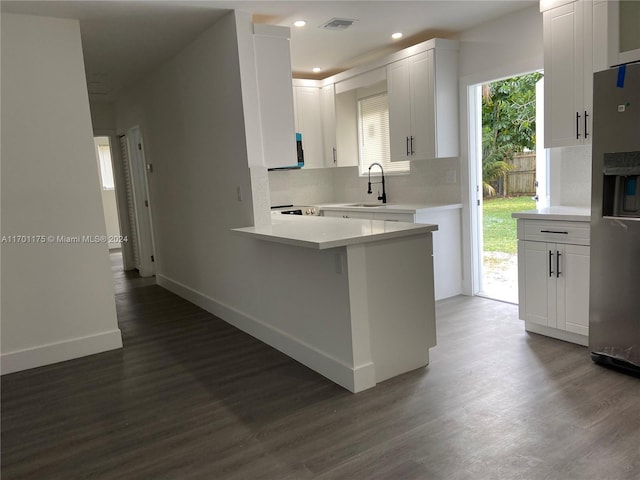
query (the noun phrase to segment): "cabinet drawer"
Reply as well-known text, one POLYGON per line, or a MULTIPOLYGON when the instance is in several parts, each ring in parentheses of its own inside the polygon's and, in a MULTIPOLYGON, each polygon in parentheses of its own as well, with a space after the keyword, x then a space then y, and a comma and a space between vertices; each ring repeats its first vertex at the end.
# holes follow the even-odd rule
POLYGON ((587 222, 580 222, 537 220, 521 220, 523 226, 518 228, 518 238, 523 240, 562 243, 582 245, 590 245, 590 224, 587 222))
POLYGON ((414 223, 414 214, 390 213, 385 213, 381 212, 374 214, 376 220, 393 221, 401 222, 414 223))

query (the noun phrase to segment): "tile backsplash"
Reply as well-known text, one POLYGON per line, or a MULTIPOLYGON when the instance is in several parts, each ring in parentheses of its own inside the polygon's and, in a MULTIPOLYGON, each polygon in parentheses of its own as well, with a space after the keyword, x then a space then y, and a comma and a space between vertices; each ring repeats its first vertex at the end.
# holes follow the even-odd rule
POLYGON ((551 205, 573 206, 580 207, 591 207, 591 151, 591 146, 580 146, 578 147, 554 148, 550 150, 550 165, 551 171, 550 175, 551 187, 551 205))
POLYGON ((271 202, 271 206, 284 205, 299 205, 327 203, 333 202, 334 196, 333 176, 332 169, 319 169, 305 170, 301 169, 299 170, 294 170, 272 171, 268 172, 271 202))
MULTIPOLYGON (((359 177, 357 166, 308 170, 269 171, 271 205, 335 203, 344 202, 376 202, 376 194, 381 185, 373 185, 373 195, 367 195, 367 177, 359 177)), ((419 204, 426 203, 461 203, 460 172, 459 161, 456 157, 425 162, 412 162, 410 174, 403 175, 385 175, 386 191, 389 203, 419 204)))

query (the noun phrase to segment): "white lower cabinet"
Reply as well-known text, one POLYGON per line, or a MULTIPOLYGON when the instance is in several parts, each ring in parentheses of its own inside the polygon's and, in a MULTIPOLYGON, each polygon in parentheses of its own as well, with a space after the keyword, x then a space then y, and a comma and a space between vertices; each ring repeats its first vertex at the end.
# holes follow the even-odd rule
POLYGON ((525 330, 584 345, 588 345, 589 293, 589 263, 590 247, 583 243, 588 243, 588 229, 581 228, 575 229, 571 222, 560 222, 556 225, 552 222, 542 222, 527 220, 518 220, 520 239, 518 243, 519 287, 519 306, 520 318, 525 320, 525 330), (584 244, 561 243, 555 237, 569 237, 586 233, 586 238, 578 238, 576 241, 584 244), (540 241, 545 238, 549 240, 556 239, 556 242, 540 241), (525 227, 521 226, 521 222, 528 222, 525 227))
POLYGON ((420 209, 413 213, 400 213, 385 211, 363 211, 366 207, 356 210, 328 210, 322 209, 322 215, 329 217, 380 220, 387 222, 400 222, 430 224, 438 224, 438 231, 433 232, 433 254, 435 294, 435 299, 438 300, 462 294, 461 220, 459 208, 446 209, 442 210, 420 209))
POLYGON ((329 210, 331 211, 323 211, 323 215, 326 217, 351 218, 360 219, 366 219, 373 220, 375 216, 373 212, 341 211, 329 210))

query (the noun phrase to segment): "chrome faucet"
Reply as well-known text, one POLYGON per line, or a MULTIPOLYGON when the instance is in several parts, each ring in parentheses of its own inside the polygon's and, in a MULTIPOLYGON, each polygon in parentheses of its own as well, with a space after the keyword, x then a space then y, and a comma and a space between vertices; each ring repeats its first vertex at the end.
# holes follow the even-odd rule
POLYGON ((382 176, 381 178, 381 182, 372 182, 375 183, 382 183, 382 192, 381 196, 379 191, 378 194, 378 200, 381 200, 383 204, 387 203, 385 188, 385 184, 384 171, 382 166, 379 162, 374 162, 369 166, 368 177, 368 189, 367 193, 370 194, 372 193, 372 187, 371 189, 372 184, 371 179, 371 168, 376 165, 380 168, 382 176))

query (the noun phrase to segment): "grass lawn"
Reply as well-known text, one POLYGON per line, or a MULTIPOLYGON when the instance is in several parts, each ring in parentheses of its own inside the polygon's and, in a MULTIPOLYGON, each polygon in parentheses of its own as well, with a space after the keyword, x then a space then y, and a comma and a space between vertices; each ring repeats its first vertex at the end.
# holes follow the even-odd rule
POLYGON ((490 252, 517 253, 517 238, 516 219, 511 218, 511 213, 518 211, 535 209, 535 201, 528 196, 504 198, 503 197, 485 198, 483 204, 484 252, 490 252))

